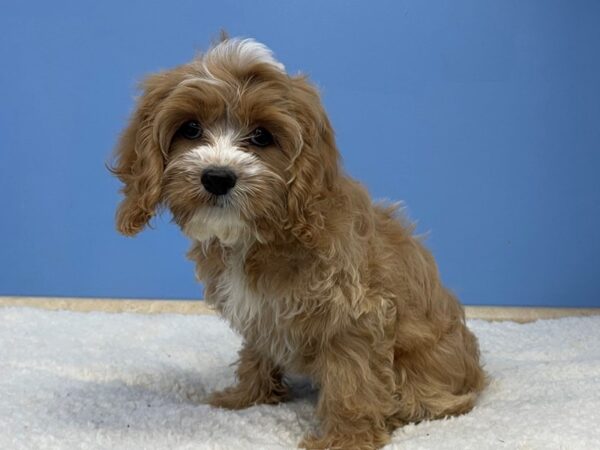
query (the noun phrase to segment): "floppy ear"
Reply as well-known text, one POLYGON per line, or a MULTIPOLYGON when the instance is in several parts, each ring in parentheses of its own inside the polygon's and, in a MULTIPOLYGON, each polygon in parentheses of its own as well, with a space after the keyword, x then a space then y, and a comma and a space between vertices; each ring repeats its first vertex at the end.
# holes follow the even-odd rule
POLYGON ((154 214, 161 199, 161 185, 164 167, 164 158, 157 140, 153 131, 153 122, 160 104, 177 84, 180 78, 175 70, 156 74, 149 77, 142 83, 143 94, 138 101, 137 106, 121 136, 115 152, 115 164, 108 169, 124 183, 121 192, 125 195, 117 210, 116 217, 117 229, 124 235, 133 236, 143 229, 154 214))
POLYGON ((302 136, 290 167, 291 177, 288 183, 287 207, 288 213, 288 225, 293 234, 307 246, 312 247, 318 245, 318 239, 325 225, 325 216, 328 206, 329 193, 333 190, 338 173, 339 161, 339 155, 335 142, 334 134, 329 120, 321 103, 318 91, 303 77, 295 77, 291 79, 292 85, 292 96, 296 109, 295 113, 302 136))

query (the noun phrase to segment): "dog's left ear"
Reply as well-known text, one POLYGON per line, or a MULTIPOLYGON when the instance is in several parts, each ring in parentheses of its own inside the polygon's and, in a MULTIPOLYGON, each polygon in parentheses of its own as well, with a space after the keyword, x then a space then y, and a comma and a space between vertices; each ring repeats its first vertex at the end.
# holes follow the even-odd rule
POLYGON ((117 210, 116 221, 117 229, 124 235, 133 236, 143 229, 154 214, 161 198, 161 186, 164 167, 164 158, 153 129, 155 117, 161 104, 181 79, 180 70, 175 69, 149 76, 141 85, 143 93, 131 118, 127 127, 123 132, 115 152, 115 164, 108 169, 124 183, 122 190, 124 197, 117 210))
POLYGON ((334 133, 326 113, 322 105, 317 89, 302 76, 291 77, 292 89, 291 97, 296 109, 295 114, 302 136, 290 167, 291 175, 288 185, 287 207, 288 215, 288 227, 297 238, 309 247, 317 246, 321 231, 325 225, 325 215, 327 204, 328 192, 332 191, 338 175, 339 165, 339 153, 336 146, 334 133))

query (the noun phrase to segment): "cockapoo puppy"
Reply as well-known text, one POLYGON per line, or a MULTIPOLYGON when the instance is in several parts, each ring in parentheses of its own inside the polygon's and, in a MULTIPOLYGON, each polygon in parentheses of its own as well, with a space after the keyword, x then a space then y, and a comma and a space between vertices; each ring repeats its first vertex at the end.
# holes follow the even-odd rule
POLYGON ((237 384, 211 396, 209 401, 214 406, 235 409, 287 400, 285 373, 306 375, 320 388, 316 413, 320 421, 320 431, 306 436, 299 445, 308 448, 377 448, 389 441, 391 432, 401 424, 469 412, 487 381, 480 364, 477 340, 466 327, 463 309, 455 297, 443 287, 432 255, 412 233, 414 228, 390 206, 372 203, 366 190, 342 171, 333 131, 317 91, 305 76, 289 75, 267 47, 251 39, 224 39, 189 63, 148 77, 142 84, 143 93, 118 145, 113 171, 124 184, 116 220, 119 231, 129 237, 141 231, 161 206, 169 209, 175 221, 193 242, 189 257, 197 264, 197 278, 204 283, 206 302, 218 311, 244 339, 237 369, 237 384))

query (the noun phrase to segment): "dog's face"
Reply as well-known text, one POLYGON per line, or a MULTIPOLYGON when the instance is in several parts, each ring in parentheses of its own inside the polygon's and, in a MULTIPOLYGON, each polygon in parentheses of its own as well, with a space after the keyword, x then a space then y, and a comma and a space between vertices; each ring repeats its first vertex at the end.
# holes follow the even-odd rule
POLYGON ((310 238, 312 225, 319 220, 312 208, 334 185, 338 167, 338 156, 329 122, 323 110, 317 91, 302 77, 289 76, 267 48, 252 40, 227 39, 190 63, 149 77, 143 85, 144 92, 117 149, 117 161, 113 171, 123 181, 125 198, 118 209, 117 225, 122 234, 133 235, 140 231, 161 205, 169 207, 175 221, 189 237, 202 241, 215 237, 228 245, 247 237, 268 241, 276 231, 287 232, 301 239, 310 238))

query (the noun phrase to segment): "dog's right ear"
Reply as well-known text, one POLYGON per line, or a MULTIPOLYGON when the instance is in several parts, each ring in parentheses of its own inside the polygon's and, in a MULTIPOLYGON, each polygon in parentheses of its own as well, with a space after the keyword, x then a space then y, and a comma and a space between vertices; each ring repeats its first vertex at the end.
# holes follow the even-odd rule
POLYGON ((117 210, 116 217, 116 226, 121 233, 128 236, 133 236, 143 229, 155 213, 161 199, 161 187, 164 168, 164 158, 153 130, 155 117, 162 103, 183 78, 180 68, 152 75, 141 84, 143 94, 139 99, 135 110, 130 119, 127 127, 123 132, 115 151, 114 162, 108 169, 124 183, 121 192, 125 195, 117 210))

